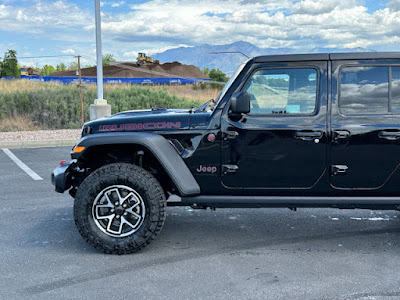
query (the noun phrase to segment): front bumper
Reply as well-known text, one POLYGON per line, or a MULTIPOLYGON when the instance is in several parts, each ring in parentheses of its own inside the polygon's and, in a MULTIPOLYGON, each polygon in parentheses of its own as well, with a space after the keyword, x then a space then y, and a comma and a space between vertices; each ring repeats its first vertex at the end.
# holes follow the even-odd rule
POLYGON ((55 191, 61 193, 71 188, 71 181, 72 171, 75 170, 76 166, 76 160, 73 160, 69 162, 65 162, 54 170, 52 173, 51 177, 52 183, 55 187, 55 191))

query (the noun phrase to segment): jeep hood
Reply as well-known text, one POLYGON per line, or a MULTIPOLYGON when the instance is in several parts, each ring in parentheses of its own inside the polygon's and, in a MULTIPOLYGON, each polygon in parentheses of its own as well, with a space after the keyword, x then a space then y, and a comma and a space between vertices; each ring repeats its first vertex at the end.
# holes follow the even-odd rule
POLYGON ((82 131, 82 135, 106 132, 123 131, 143 131, 176 130, 183 130, 195 127, 203 126, 207 125, 211 112, 193 112, 189 109, 154 109, 152 110, 135 110, 118 113, 108 117, 92 121, 85 124, 82 131))

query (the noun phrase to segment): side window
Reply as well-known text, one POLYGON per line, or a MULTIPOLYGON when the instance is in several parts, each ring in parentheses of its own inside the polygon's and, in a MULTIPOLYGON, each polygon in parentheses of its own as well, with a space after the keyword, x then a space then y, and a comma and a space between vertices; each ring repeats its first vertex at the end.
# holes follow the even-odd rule
POLYGON ((340 90, 339 109, 344 114, 387 114, 389 111, 389 67, 345 67, 341 70, 340 79, 340 90))
POLYGON ((391 75, 392 79, 391 84, 391 92, 390 96, 391 100, 391 109, 392 113, 396 114, 400 114, 400 67, 392 67, 391 70, 392 70, 391 75))
POLYGON ((242 91, 250 93, 251 97, 251 107, 250 114, 311 114, 315 111, 317 95, 317 71, 312 68, 306 68, 302 69, 269 69, 259 70, 254 73, 242 91))

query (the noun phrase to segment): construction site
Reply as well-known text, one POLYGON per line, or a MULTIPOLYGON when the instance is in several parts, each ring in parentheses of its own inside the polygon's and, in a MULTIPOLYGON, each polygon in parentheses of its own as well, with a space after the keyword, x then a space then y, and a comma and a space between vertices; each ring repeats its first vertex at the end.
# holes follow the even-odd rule
MULTIPOLYGON (((191 65, 185 65, 175 61, 175 62, 160 64, 159 60, 153 60, 152 57, 148 56, 144 53, 139 53, 136 62, 112 62, 107 66, 103 66, 103 76, 107 78, 185 78, 208 79, 208 76, 203 73, 198 67, 191 65)), ((95 65, 94 67, 84 68, 81 69, 81 76, 88 77, 97 77, 97 69, 95 65)), ((56 72, 51 74, 51 76, 59 77, 76 76, 76 71, 70 71, 56 72)))
MULTIPOLYGON (((172 77, 177 78, 181 77, 186 78, 195 78, 208 79, 208 77, 198 68, 192 65, 185 65, 178 62, 159 64, 155 63, 151 64, 145 64, 139 65, 136 63, 125 62, 123 63, 114 63, 111 65, 103 67, 103 77, 116 77, 120 78, 141 77, 155 78, 164 77, 172 77)), ((81 75, 85 77, 96 77, 97 73, 97 67, 81 68, 81 75)), ((50 76, 76 76, 76 71, 66 71, 53 73, 50 76)))

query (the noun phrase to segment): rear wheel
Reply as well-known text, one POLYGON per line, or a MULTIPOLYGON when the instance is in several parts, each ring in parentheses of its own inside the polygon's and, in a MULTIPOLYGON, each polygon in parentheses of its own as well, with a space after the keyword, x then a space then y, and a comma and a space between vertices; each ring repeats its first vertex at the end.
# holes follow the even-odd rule
POLYGON ((166 199, 162 188, 156 179, 147 171, 137 166, 123 163, 117 163, 104 166, 100 168, 87 177, 77 190, 74 206, 74 213, 75 223, 80 233, 87 242, 96 248, 108 253, 118 254, 133 253, 145 247, 156 237, 161 230, 166 216, 166 199))

